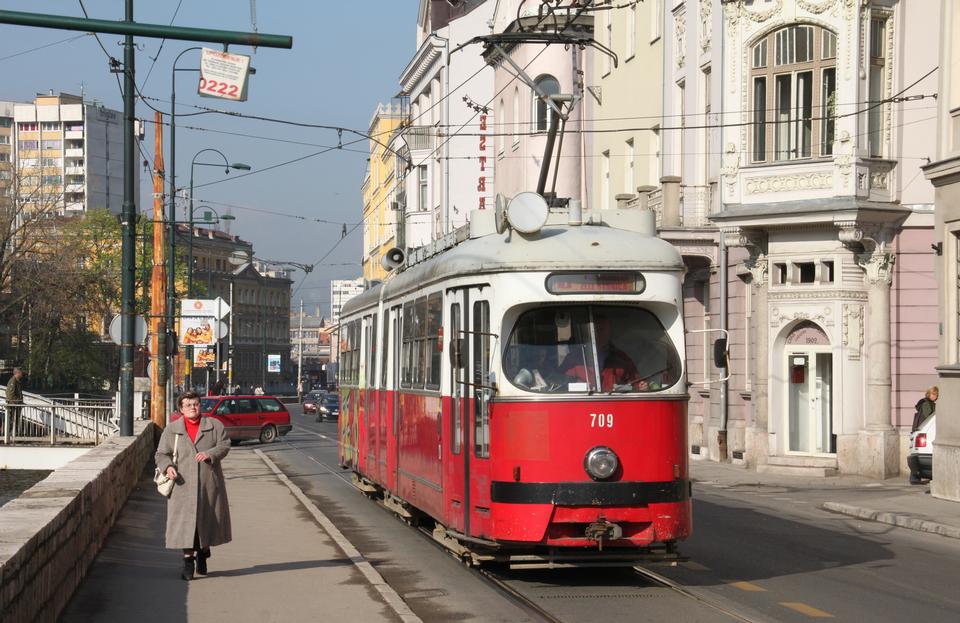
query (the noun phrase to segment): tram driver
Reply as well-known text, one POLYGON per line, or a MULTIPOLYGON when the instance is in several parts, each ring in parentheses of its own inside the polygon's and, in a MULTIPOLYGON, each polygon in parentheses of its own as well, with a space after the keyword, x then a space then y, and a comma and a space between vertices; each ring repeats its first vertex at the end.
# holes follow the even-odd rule
MULTIPOLYGON (((622 350, 616 347, 612 341, 612 322, 606 314, 598 313, 594 318, 594 332, 596 340, 597 358, 600 363, 601 392, 622 391, 647 391, 649 387, 647 380, 642 378, 633 360, 622 350)), ((560 366, 561 372, 567 376, 586 382, 593 375, 593 371, 585 363, 577 350, 572 350, 560 366)))

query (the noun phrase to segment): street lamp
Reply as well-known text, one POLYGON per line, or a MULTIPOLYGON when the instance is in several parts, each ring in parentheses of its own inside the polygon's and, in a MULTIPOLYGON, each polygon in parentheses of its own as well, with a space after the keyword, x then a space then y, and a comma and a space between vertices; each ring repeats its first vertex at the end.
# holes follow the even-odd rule
MULTIPOLYGON (((199 72, 199 68, 187 68, 177 69, 177 63, 186 52, 201 50, 202 46, 192 46, 181 51, 173 61, 171 75, 171 84, 170 141, 169 194, 169 223, 168 227, 169 245, 168 281, 166 315, 168 328, 173 328, 174 322, 176 301, 174 268, 175 264, 175 231, 176 173, 175 161, 176 153, 176 88, 176 71, 188 71, 199 72)), ((168 404, 172 402, 172 383, 168 383, 168 404)), ((250 67, 247 72, 252 75, 256 73, 255 68, 250 67)), ((168 374, 166 381, 172 379, 174 375, 168 374)))
MULTIPOLYGON (((188 221, 190 222, 190 231, 188 239, 188 256, 187 287, 188 297, 192 297, 193 253, 193 231, 194 197, 194 169, 196 165, 209 166, 220 166, 219 164, 211 163, 197 162, 197 157, 206 152, 214 152, 220 155, 224 161, 225 173, 229 175, 230 169, 247 171, 251 170, 251 166, 247 164, 238 162, 230 163, 227 157, 219 150, 212 148, 206 148, 196 153, 191 163, 190 187, 188 221)), ((230 220, 222 216, 221 220, 230 220)))

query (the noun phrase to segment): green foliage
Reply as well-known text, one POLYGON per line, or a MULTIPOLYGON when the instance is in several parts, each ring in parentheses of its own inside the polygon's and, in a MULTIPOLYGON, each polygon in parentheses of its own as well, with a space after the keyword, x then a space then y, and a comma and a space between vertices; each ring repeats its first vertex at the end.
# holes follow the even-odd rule
POLYGON ((34 332, 33 337, 35 348, 31 349, 27 367, 31 371, 30 388, 40 390, 72 391, 86 393, 102 393, 117 375, 116 349, 100 342, 96 334, 82 327, 64 330, 59 327, 51 331, 49 327, 34 332))

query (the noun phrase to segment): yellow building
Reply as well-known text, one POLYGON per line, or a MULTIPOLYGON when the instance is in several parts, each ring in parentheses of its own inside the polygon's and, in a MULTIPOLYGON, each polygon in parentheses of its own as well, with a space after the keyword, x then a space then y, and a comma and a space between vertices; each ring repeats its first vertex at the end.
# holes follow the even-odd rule
POLYGON ((394 133, 399 130, 408 118, 408 110, 405 103, 379 104, 371 120, 368 132, 373 139, 370 143, 370 154, 367 171, 361 190, 364 204, 363 213, 363 277, 367 283, 382 280, 387 274, 381 263, 382 256, 393 247, 402 247, 402 210, 397 192, 402 192, 402 179, 405 173, 404 166, 395 153, 387 148, 394 133))

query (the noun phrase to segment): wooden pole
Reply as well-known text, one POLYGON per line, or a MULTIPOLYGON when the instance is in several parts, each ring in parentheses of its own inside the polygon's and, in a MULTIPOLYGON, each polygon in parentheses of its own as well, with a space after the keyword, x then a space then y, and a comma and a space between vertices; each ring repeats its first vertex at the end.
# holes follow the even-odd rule
POLYGON ((166 339, 167 329, 165 319, 166 289, 166 264, 164 238, 164 204, 163 200, 164 170, 162 142, 162 113, 155 112, 155 154, 153 211, 153 263, 151 287, 150 332, 150 348, 152 365, 151 390, 151 420, 162 429, 165 425, 168 408, 166 402, 166 339))

